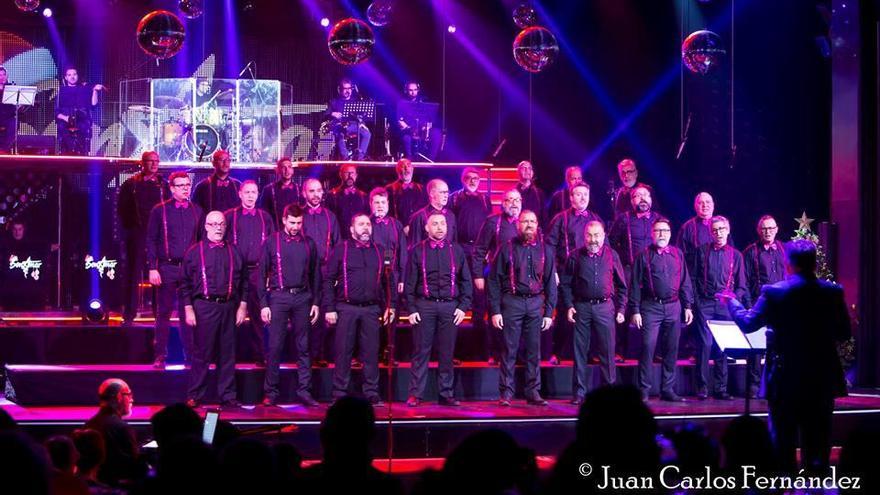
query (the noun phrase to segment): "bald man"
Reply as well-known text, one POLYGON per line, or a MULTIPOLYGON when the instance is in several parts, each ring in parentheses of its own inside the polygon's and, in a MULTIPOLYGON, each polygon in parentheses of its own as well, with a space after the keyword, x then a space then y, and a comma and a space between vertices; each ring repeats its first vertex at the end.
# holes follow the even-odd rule
POLYGON ((134 401, 132 390, 126 382, 117 378, 110 378, 101 383, 98 390, 100 403, 98 412, 85 423, 85 428, 99 432, 104 440, 106 454, 106 458, 98 473, 98 480, 112 486, 118 486, 128 481, 133 481, 143 474, 143 464, 139 461, 137 439, 134 430, 122 419, 131 414, 134 401))
POLYGON ((427 237, 425 228, 431 215, 438 214, 444 216, 446 223, 445 240, 454 243, 458 242, 456 217, 453 211, 447 206, 449 201, 450 193, 447 183, 440 179, 432 179, 427 185, 429 204, 413 214, 409 220, 408 229, 408 246, 413 246, 427 237))

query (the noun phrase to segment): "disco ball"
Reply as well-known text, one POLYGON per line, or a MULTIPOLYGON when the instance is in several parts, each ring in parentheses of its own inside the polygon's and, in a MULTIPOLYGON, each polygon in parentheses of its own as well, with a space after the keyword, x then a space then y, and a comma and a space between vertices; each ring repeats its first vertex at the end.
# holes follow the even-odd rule
POLYGON ((377 27, 383 27, 387 25, 391 22, 392 9, 392 5, 388 0, 381 1, 376 1, 370 4, 366 12, 367 18, 371 24, 377 27))
POLYGON ((559 52, 559 47, 555 37, 548 29, 540 26, 532 26, 523 30, 518 34, 513 43, 513 55, 517 64, 528 72, 537 73, 542 71, 552 64, 559 52))
POLYGON ((179 10, 183 13, 184 16, 190 19, 195 19, 199 17, 203 14, 204 10, 203 0, 180 0, 178 6, 179 10))
POLYGON ((700 30, 689 35, 684 41, 682 45, 682 60, 687 69, 696 74, 705 75, 716 68, 721 62, 722 57, 727 53, 722 47, 722 41, 719 35, 713 32, 706 30, 700 30))
POLYGON ((157 59, 166 59, 172 57, 178 53, 182 47, 185 39, 185 28, 180 19, 173 13, 163 10, 157 10, 148 14, 141 19, 137 28, 137 41, 143 51, 157 59))
POLYGON ((533 26, 537 24, 537 14, 534 8, 527 4, 521 4, 513 10, 513 20, 517 27, 524 29, 533 26))
POLYGON ((15 4, 18 9, 24 12, 32 12, 38 9, 40 5, 40 0, 15 0, 15 4))
POLYGON ((354 65, 366 60, 372 55, 375 39, 372 30, 366 22, 353 18, 347 18, 336 23, 332 28, 328 36, 328 48, 333 58, 342 65, 354 65))

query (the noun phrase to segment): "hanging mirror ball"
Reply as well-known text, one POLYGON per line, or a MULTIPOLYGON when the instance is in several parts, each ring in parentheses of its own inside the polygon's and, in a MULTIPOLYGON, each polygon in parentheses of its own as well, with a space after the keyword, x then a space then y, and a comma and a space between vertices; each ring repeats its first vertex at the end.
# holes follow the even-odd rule
POLYGON ((199 17, 203 14, 204 10, 203 0, 180 0, 178 6, 179 10, 183 13, 184 16, 190 19, 195 19, 199 17))
POLYGON ((540 26, 532 26, 523 30, 518 34, 513 43, 513 53, 516 63, 526 71, 534 73, 541 72, 554 62, 559 52, 559 47, 555 37, 548 29, 540 26))
POLYGON ((15 0, 15 4, 18 9, 24 12, 32 12, 39 8, 40 4, 40 0, 15 0))
POLYGON ((332 57, 342 65, 354 65, 366 60, 372 55, 375 39, 372 30, 366 22, 353 18, 348 18, 335 23, 328 36, 328 48, 332 57))
POLYGON ((370 4, 366 12, 368 21, 374 26, 379 27, 387 26, 391 22, 392 10, 392 5, 388 0, 381 1, 376 1, 370 4))
POLYGON ((173 13, 163 10, 156 10, 143 17, 137 26, 137 41, 142 50, 156 59, 166 59, 172 57, 178 53, 182 47, 185 39, 185 29, 181 20, 173 13))
POLYGON ((537 18, 537 14, 534 8, 527 4, 521 4, 513 10, 513 20, 516 26, 523 29, 536 25, 538 23, 537 18))
POLYGON ((722 47, 722 41, 719 35, 713 32, 706 30, 700 30, 689 35, 684 41, 682 45, 682 61, 689 71, 697 74, 705 75, 712 71, 720 64, 722 59, 726 52, 722 47))

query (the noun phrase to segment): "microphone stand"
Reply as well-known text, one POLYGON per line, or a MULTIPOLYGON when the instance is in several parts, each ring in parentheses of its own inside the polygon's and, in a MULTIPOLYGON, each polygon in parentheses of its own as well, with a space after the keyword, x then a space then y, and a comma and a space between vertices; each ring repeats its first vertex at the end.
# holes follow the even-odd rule
MULTIPOLYGON (((385 325, 387 339, 385 352, 388 358, 386 363, 387 375, 387 401, 386 399, 387 412, 386 416, 387 422, 387 445, 388 473, 391 474, 392 467, 393 447, 393 407, 394 388, 392 378, 393 378, 394 348, 394 331, 395 321, 391 320, 385 325)), ((396 287, 393 287, 392 267, 393 257, 386 252, 383 262, 384 268, 384 276, 386 284, 386 295, 385 314, 391 308, 392 302, 392 297, 397 295, 396 287)), ((395 313, 395 320, 397 316, 395 313)))

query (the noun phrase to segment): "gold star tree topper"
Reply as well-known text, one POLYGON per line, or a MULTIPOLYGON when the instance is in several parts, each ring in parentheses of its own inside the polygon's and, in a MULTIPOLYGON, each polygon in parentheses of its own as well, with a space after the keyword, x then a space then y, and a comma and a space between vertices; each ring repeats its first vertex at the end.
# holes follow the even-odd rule
POLYGON ((811 231, 810 224, 816 219, 808 218, 805 212, 803 212, 801 218, 795 218, 795 220, 799 225, 798 230, 804 230, 811 231))

